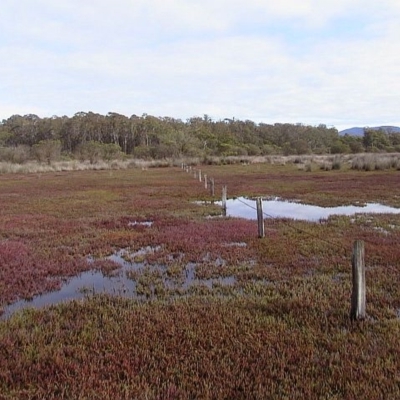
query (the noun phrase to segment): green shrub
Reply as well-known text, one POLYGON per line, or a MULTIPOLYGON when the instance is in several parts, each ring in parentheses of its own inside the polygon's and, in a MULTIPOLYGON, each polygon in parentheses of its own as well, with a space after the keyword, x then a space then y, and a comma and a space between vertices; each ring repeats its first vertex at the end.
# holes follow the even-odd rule
POLYGON ((1 147, 0 150, 0 161, 9 162, 15 164, 22 164, 29 160, 31 152, 29 146, 24 145, 20 145, 16 147, 1 147))
POLYGON ((61 140, 43 140, 33 146, 33 153, 36 159, 40 162, 45 162, 49 165, 54 161, 60 160, 61 150, 61 140))

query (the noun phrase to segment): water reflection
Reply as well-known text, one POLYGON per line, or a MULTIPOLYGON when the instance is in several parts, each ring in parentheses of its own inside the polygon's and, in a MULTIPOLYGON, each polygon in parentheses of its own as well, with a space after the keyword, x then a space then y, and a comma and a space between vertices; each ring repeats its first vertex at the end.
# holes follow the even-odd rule
MULTIPOLYGON (((171 289, 188 289, 192 286, 203 285, 211 289, 214 285, 225 286, 232 285, 236 282, 236 278, 232 276, 207 279, 201 279, 196 276, 196 269, 197 265, 194 263, 189 263, 182 269, 182 276, 173 279, 166 274, 166 266, 162 265, 150 265, 142 258, 148 254, 156 252, 160 250, 161 246, 152 247, 148 246, 134 252, 132 252, 126 249, 122 249, 105 258, 112 261, 118 266, 114 274, 105 274, 99 271, 93 270, 85 272, 68 280, 61 288, 60 290, 36 296, 31 300, 21 300, 4 307, 4 312, 0 315, 0 319, 7 319, 16 311, 30 307, 37 308, 60 303, 65 301, 82 299, 89 294, 98 294, 103 293, 125 297, 143 298, 138 293, 136 280, 131 278, 132 274, 138 277, 147 271, 159 272, 162 281, 166 288, 171 289), (138 259, 144 260, 137 263, 138 259)), ((219 258, 214 262, 218 265, 223 265, 224 261, 219 258)), ((89 256, 88 262, 92 264, 95 260, 89 256)), ((150 285, 152 288, 152 293, 154 296, 154 285, 150 285)))
POLYGON ((3 314, 0 319, 5 319, 12 315, 16 311, 29 307, 38 308, 48 305, 57 304, 65 301, 77 299, 83 299, 87 294, 94 293, 108 293, 126 297, 130 297, 134 294, 136 286, 135 282, 126 278, 123 266, 116 276, 107 276, 98 271, 89 271, 72 278, 62 286, 60 290, 36 296, 31 300, 20 300, 6 307, 3 314))
MULTIPOLYGON (((318 221, 322 219, 326 219, 330 216, 335 215, 344 215, 348 216, 360 213, 400 213, 400 208, 391 207, 376 203, 369 203, 363 206, 358 206, 352 205, 348 206, 328 207, 323 207, 304 204, 295 202, 285 201, 278 199, 263 200, 263 211, 266 217, 279 218, 287 218, 312 221, 318 221)), ((249 219, 257 219, 256 206, 255 200, 245 198, 227 199, 226 206, 226 216, 239 217, 249 219)), ((216 204, 222 205, 222 201, 216 204)))

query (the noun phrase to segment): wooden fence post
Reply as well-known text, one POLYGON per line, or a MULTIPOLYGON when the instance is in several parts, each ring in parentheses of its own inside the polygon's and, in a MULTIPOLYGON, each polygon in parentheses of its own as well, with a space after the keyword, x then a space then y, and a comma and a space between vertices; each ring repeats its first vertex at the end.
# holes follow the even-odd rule
POLYGON ((352 263, 352 286, 351 307, 350 316, 351 320, 360 320, 366 318, 366 292, 365 269, 365 263, 364 261, 365 257, 364 242, 360 240, 355 241, 353 246, 352 263))
POLYGON ((202 182, 202 172, 200 169, 198 173, 199 182, 202 182))
POLYGON ((265 237, 264 223, 263 216, 263 211, 262 198, 260 197, 256 199, 257 210, 258 230, 258 237, 261 238, 265 237))
POLYGON ((214 178, 210 178, 210 188, 211 196, 214 197, 215 195, 215 183, 214 178))
POLYGON ((223 215, 226 216, 227 208, 226 202, 227 200, 227 187, 225 184, 222 188, 222 203, 223 215))
POLYGON ((204 181, 205 189, 209 188, 208 187, 207 184, 208 186, 208 181, 207 174, 204 174, 204 181))

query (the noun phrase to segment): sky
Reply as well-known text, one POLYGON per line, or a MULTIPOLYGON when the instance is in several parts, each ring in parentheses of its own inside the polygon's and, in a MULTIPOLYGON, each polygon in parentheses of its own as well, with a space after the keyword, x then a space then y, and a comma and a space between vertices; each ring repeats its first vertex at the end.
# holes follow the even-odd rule
POLYGON ((71 116, 78 112, 119 113, 127 116, 144 114, 186 120, 191 117, 208 115, 213 120, 232 118, 260 123, 296 123, 333 126, 340 130, 356 126, 400 125, 400 0, 113 0, 2 0, 0 26, 0 121, 14 115, 36 114, 40 117, 71 116))

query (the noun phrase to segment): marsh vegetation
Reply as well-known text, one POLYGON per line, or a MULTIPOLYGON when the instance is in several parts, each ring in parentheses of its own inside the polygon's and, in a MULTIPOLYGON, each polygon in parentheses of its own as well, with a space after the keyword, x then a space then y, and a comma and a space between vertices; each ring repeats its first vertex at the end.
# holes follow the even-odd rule
POLYGON ((343 162, 340 169, 302 168, 309 160, 287 162, 249 163, 211 163, 197 167, 215 179, 217 198, 213 198, 200 182, 177 166, 141 168, 0 175, 0 303, 3 310, 15 302, 57 290, 80 274, 95 270, 108 277, 116 277, 123 270, 135 289, 131 296, 103 293, 99 290, 83 290, 81 299, 18 311, 0 321, 0 393, 4 399, 58 398, 150 399, 223 398, 381 398, 394 399, 399 397, 400 265, 400 214, 382 214, 332 215, 319 223, 285 218, 266 219, 265 238, 258 239, 256 221, 232 217, 220 217, 220 207, 210 200, 218 200, 222 185, 227 185, 229 197, 278 197, 323 207, 375 203, 400 208, 400 174, 395 168, 367 170, 352 169, 349 160, 343 162), (367 319, 351 323, 349 316, 351 287, 351 258, 352 244, 357 238, 366 242, 367 319))

